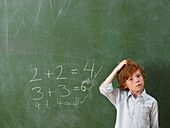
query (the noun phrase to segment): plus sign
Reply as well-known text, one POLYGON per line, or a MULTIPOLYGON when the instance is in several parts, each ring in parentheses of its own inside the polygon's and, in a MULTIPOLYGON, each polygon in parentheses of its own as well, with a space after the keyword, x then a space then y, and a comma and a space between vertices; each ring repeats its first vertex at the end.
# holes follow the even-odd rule
POLYGON ((47 93, 49 93, 49 97, 53 96, 52 95, 52 93, 55 93, 57 91, 51 91, 50 87, 49 90, 47 93))
POLYGON ((48 70, 48 73, 46 74, 49 79, 52 74, 53 76, 53 73, 52 73, 48 70))
POLYGON ((48 100, 46 100, 46 104, 45 104, 47 107, 47 109, 49 105, 48 100))

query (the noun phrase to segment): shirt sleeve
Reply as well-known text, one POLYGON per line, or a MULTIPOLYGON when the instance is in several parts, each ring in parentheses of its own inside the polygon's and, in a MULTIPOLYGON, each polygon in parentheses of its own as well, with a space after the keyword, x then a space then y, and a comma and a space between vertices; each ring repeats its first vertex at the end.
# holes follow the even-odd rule
POLYGON ((153 102, 153 106, 151 112, 151 128, 159 128, 158 117, 158 104, 156 100, 153 102))
POLYGON ((116 107, 118 105, 119 101, 121 99, 120 96, 121 98, 121 93, 119 88, 113 88, 112 83, 108 84, 107 86, 103 88, 101 87, 103 83, 102 83, 100 87, 99 88, 101 94, 107 97, 112 104, 116 107))

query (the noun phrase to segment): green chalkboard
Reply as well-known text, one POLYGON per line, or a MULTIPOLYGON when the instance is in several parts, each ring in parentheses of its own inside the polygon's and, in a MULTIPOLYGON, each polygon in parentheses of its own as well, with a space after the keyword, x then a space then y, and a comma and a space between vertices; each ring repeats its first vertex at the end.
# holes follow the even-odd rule
MULTIPOLYGON (((168 128, 170 124, 169 114, 170 82, 169 78, 170 68, 170 4, 169 0, 80 0, 1 0, 0 3, 0 94, 0 127, 3 128, 113 128, 115 123, 116 111, 113 105, 103 96, 99 92, 98 88, 103 81, 121 60, 128 58, 139 63, 140 66, 145 67, 147 78, 145 86, 148 93, 156 98, 159 104, 159 119, 161 128, 168 128)), ((115 80, 113 82, 115 86, 119 83, 115 80)))

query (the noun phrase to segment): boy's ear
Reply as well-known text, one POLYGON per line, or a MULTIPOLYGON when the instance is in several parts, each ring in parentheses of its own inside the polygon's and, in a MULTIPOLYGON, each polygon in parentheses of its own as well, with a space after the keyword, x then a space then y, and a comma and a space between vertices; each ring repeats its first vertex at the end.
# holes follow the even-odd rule
POLYGON ((127 85, 125 83, 124 88, 125 90, 128 89, 127 85))

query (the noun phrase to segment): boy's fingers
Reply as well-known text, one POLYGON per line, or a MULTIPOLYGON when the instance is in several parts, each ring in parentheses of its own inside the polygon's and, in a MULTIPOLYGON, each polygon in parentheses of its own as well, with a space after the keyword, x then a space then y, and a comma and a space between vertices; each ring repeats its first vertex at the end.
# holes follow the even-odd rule
POLYGON ((127 62, 127 60, 124 60, 120 63, 126 64, 127 62))

